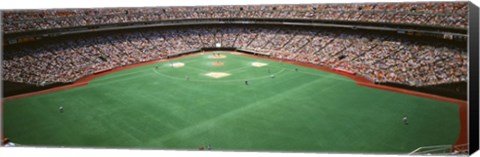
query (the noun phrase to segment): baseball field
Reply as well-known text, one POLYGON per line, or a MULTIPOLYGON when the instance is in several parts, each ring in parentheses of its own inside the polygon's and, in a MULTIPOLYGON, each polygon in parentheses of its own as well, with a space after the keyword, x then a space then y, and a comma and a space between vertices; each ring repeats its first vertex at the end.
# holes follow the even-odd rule
POLYGON ((31 146, 123 148, 196 150, 200 147, 211 145, 212 150, 233 151, 317 152, 364 153, 407 153, 421 146, 444 145, 454 145, 460 133, 459 109, 455 104, 416 96, 359 86, 352 80, 343 76, 311 68, 225 52, 199 53, 195 55, 142 66, 105 75, 92 80, 88 85, 50 93, 4 101, 4 135, 20 145, 31 146), (403 120, 404 116, 408 117, 408 126, 403 120))

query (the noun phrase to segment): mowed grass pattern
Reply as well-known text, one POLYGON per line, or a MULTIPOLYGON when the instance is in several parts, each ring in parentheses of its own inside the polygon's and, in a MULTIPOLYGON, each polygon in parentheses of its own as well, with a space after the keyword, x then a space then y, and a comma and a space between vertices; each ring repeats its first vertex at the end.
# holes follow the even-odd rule
POLYGON ((304 67, 226 53, 227 59, 211 59, 207 57, 212 53, 208 53, 135 68, 114 73, 96 79, 86 86, 4 102, 4 134, 14 142, 29 146, 45 146, 164 149, 196 150, 199 146, 211 144, 214 150, 301 152, 407 153, 421 146, 454 144, 460 131, 458 107, 454 104, 387 91, 357 86, 354 81, 342 76, 304 67), (231 76, 215 79, 204 75, 209 72, 229 72, 231 76), (176 62, 186 63, 184 67, 174 69, 169 65, 176 62), (263 67, 252 67, 251 62, 268 63, 263 67), (404 115, 408 116, 409 125, 404 125, 401 119, 404 115), (211 66, 214 61, 224 62, 225 66, 211 66), (59 105, 64 107, 63 114, 58 111, 59 105), (250 85, 244 85, 247 79, 250 85))

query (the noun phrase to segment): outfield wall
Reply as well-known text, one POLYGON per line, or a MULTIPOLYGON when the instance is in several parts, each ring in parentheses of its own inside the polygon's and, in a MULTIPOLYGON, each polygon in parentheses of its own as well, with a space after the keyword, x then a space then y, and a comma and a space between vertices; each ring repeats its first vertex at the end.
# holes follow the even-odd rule
POLYGON ((377 83, 387 86, 395 87, 400 88, 417 91, 419 92, 428 93, 436 95, 440 95, 463 100, 467 100, 467 93, 461 91, 467 91, 467 82, 457 82, 453 83, 445 84, 434 85, 417 87, 413 86, 404 85, 396 83, 388 82, 384 82, 386 83, 377 83))

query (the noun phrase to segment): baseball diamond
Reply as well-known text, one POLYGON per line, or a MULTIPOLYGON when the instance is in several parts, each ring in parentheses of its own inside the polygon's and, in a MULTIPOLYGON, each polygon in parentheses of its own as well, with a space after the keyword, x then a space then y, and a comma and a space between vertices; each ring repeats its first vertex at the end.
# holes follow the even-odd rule
POLYGON ((13 99, 7 99, 4 103, 4 121, 5 135, 17 143, 28 146, 100 147, 127 148, 143 148, 195 150, 198 146, 211 144, 216 150, 280 151, 303 152, 358 152, 407 153, 419 147, 428 145, 455 144, 460 133, 459 107, 454 103, 395 92, 360 86, 354 80, 338 74, 286 62, 280 62, 270 59, 215 51, 223 56, 224 66, 211 66, 212 59, 203 56, 211 55, 211 52, 194 54, 183 57, 154 62, 140 66, 110 73, 91 80, 87 85, 54 92, 13 99), (182 63, 183 68, 166 68, 172 63, 182 63), (401 118, 407 114, 409 125, 404 125, 401 118), (66 111, 59 114, 57 106, 62 106, 66 111), (243 83, 248 80, 248 87, 243 83))

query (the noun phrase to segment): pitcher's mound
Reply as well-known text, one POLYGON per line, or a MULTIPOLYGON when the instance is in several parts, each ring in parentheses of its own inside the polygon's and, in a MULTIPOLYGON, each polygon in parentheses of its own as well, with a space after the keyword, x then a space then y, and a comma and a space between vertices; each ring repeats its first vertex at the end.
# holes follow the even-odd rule
POLYGON ((252 66, 257 67, 262 67, 267 65, 269 64, 258 62, 254 62, 253 61, 252 66))
POLYGON ((171 66, 175 68, 179 68, 185 66, 185 64, 180 62, 175 62, 177 63, 172 63, 171 66))
POLYGON ((219 72, 211 72, 206 74, 205 75, 207 76, 218 79, 219 78, 226 77, 230 75, 229 73, 219 72))
POLYGON ((216 59, 221 59, 226 58, 226 56, 224 55, 219 54, 221 55, 210 55, 209 58, 216 59))
POLYGON ((211 64, 214 66, 223 66, 224 64, 224 62, 212 62, 211 64))

